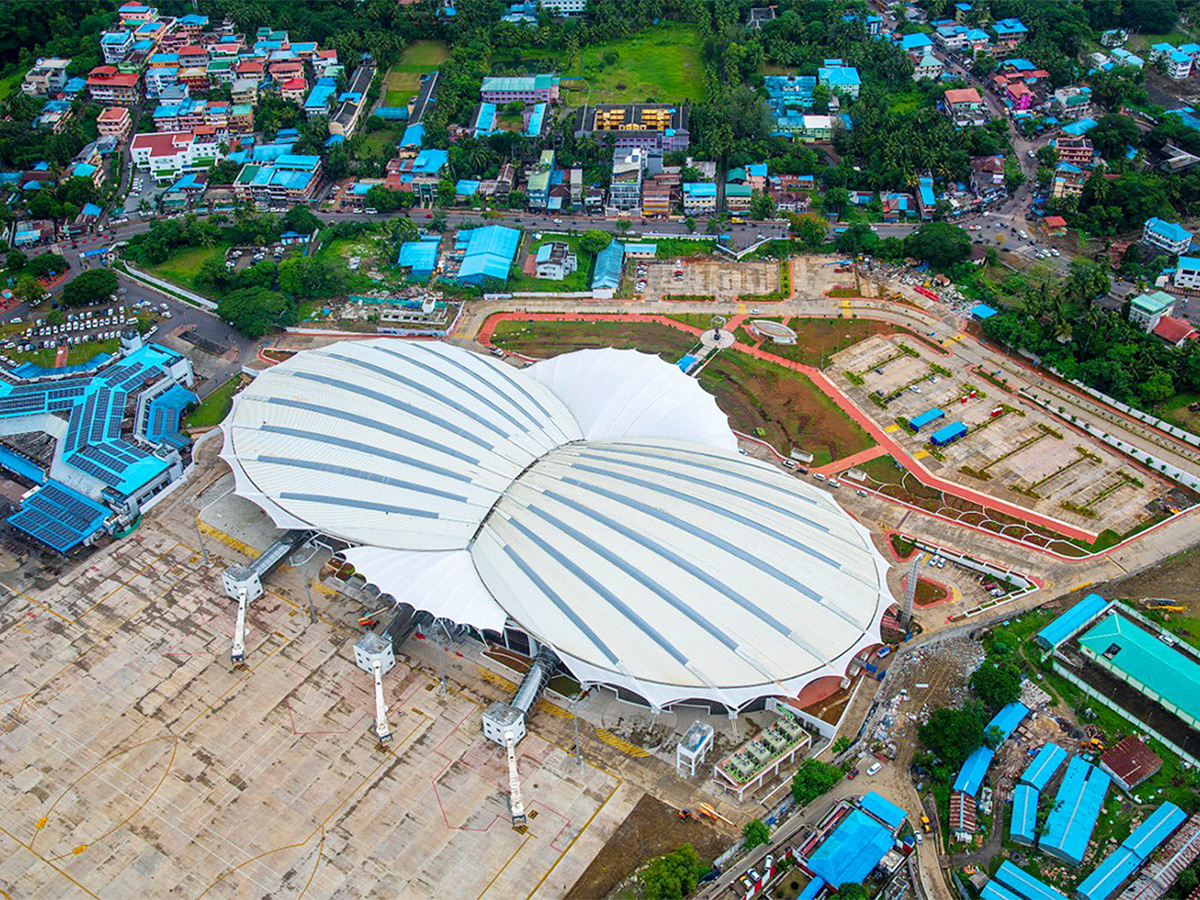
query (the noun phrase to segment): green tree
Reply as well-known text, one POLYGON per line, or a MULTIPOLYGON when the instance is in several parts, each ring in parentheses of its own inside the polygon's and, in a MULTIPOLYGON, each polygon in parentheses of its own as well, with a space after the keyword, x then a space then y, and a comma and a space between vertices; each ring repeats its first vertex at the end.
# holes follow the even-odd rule
POLYGON ((1096 126, 1090 130, 1087 136, 1091 141, 1095 149, 1107 160, 1123 159, 1128 147, 1139 145, 1140 132, 1132 117, 1118 114, 1110 114, 1101 117, 1096 126))
POLYGON ((961 228, 952 224, 935 222, 924 225, 905 239, 905 248, 908 254, 928 263, 935 268, 945 268, 966 259, 970 253, 971 240, 967 232, 961 228))
POLYGON ((603 231, 596 229, 589 229, 581 236, 579 244, 581 250, 586 253, 593 255, 597 254, 606 248, 610 243, 612 239, 611 235, 603 231))
POLYGON ((308 235, 321 227, 321 222, 307 206, 292 206, 283 217, 280 224, 283 231, 292 231, 302 234, 308 235))
POLYGON ((691 216, 686 216, 684 222, 685 226, 689 233, 695 233, 696 227, 696 222, 695 218, 691 216))
POLYGON ((847 882, 837 888, 836 896, 842 900, 869 900, 870 895, 866 888, 860 883, 856 882, 847 882))
POLYGON ((27 257, 22 251, 14 249, 9 251, 5 257, 5 268, 11 273, 15 273, 21 271, 27 263, 27 257))
POLYGON ((629 230, 632 224, 631 221, 624 219, 618 219, 615 224, 616 229, 623 234, 629 230))
POLYGON ((257 338, 277 328, 290 323, 293 310, 287 299, 282 293, 260 288, 245 288, 232 291, 220 299, 217 310, 220 317, 248 337, 257 338))
POLYGON ((832 788, 843 776, 842 769, 812 758, 802 761, 792 780, 792 794, 797 804, 801 806, 807 805, 832 788))
POLYGON ((95 305, 110 302, 117 292, 119 287, 117 276, 111 269, 99 268, 81 272, 64 287, 62 294, 62 300, 65 305, 73 307, 95 305))
POLYGON ((970 701, 958 709, 943 708, 935 710, 927 723, 919 728, 920 741, 949 768, 958 769, 971 753, 984 744, 985 719, 983 705, 977 701, 970 701))
POLYGON ((770 837, 769 827, 758 818, 754 818, 747 822, 743 828, 743 844, 745 848, 750 849, 760 845, 769 843, 770 837))
POLYGON ((15 289, 16 296, 23 302, 31 306, 36 306, 45 300, 48 294, 38 279, 31 275, 25 274, 19 279, 15 289))
POLYGON ((54 253, 46 253, 34 257, 28 261, 24 269, 25 273, 37 278, 46 278, 67 271, 68 267, 66 260, 61 255, 54 253))
POLYGON ((990 711, 997 711, 1019 699, 1021 690, 1021 672, 1011 663, 987 659, 972 675, 970 681, 971 689, 990 711))
POLYGON ((434 213, 432 220, 430 220, 428 227, 430 231, 441 233, 445 232, 448 222, 448 217, 444 211, 439 210, 434 213))
POLYGON ((810 215, 794 217, 791 232, 807 247, 815 248, 824 243, 828 229, 828 223, 823 219, 810 215))
POLYGON ((751 199, 750 214, 752 219, 759 220, 769 219, 774 217, 776 210, 776 204, 774 199, 769 194, 755 191, 751 199))
POLYGON ((642 875, 645 900, 681 900, 693 892, 707 867, 690 843, 685 843, 680 849, 656 858, 649 863, 642 875))

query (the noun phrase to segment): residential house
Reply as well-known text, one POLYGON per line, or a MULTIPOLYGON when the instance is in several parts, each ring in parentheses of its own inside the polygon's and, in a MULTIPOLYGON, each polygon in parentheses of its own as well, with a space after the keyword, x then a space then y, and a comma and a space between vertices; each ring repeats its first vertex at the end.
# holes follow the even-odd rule
POLYGON ((1167 315, 1161 317, 1152 330, 1154 334, 1168 344, 1180 349, 1187 344, 1200 338, 1200 334, 1188 320, 1167 315))
POLYGON ((1164 63, 1167 76, 1172 80, 1181 81, 1186 80, 1190 75, 1192 70, 1193 58, 1180 50, 1172 49, 1165 57, 1164 63))
POLYGON ((1128 30, 1121 28, 1105 30, 1101 36, 1100 41, 1102 45, 1107 48, 1119 48, 1129 40, 1128 30))
POLYGON ((1142 238, 1142 242, 1150 247, 1171 255, 1179 255, 1184 254, 1190 249, 1192 241, 1192 234, 1177 223, 1171 223, 1157 217, 1152 217, 1145 222, 1142 238))
POLYGON ((187 172, 198 172, 209 168, 222 157, 221 144, 211 126, 204 126, 194 131, 142 133, 133 135, 130 145, 130 155, 133 166, 140 171, 147 172, 160 184, 170 184, 187 172))
POLYGON ((65 100, 50 100, 45 103, 40 113, 33 121, 33 128, 40 130, 48 130, 56 134, 62 132, 72 116, 72 104, 65 100))
POLYGON ((996 21, 992 25, 992 29, 995 35, 995 42, 998 49, 1003 50, 1011 50, 1024 41, 1029 33, 1027 28, 1018 18, 1009 18, 996 21))
POLYGON ((832 140, 834 125, 834 120, 832 116, 824 115, 806 114, 801 117, 801 126, 795 137, 806 143, 823 142, 828 142, 832 140))
MULTIPOLYGON (((448 161, 448 152, 442 149, 424 149, 414 153, 408 152, 389 161, 386 171, 385 185, 388 189, 411 192, 417 205, 430 206, 435 201, 437 189, 441 179, 441 173, 448 161)), ((496 196, 507 196, 515 180, 515 169, 507 163, 502 167, 498 183, 504 187, 496 192, 496 196)))
MULTIPOLYGON (((615 150, 613 159, 610 188, 609 209, 611 214, 629 214, 638 215, 641 209, 643 176, 647 161, 646 152, 639 147, 626 150, 615 150)), ((659 154, 659 169, 661 172, 661 154, 659 154)))
POLYGON ((881 199, 883 221, 889 223, 895 223, 915 215, 916 211, 916 202, 910 194, 893 192, 884 194, 881 199))
POLYGON ((644 216, 651 217, 664 218, 670 215, 672 205, 675 195, 672 183, 658 178, 651 178, 644 181, 642 187, 642 212, 644 216))
POLYGON ((913 80, 937 80, 941 78, 944 71, 944 64, 935 56, 931 53, 927 53, 914 64, 913 80))
POLYGON ((917 205, 919 216, 922 221, 931 221, 934 217, 937 207, 937 201, 932 177, 922 176, 918 178, 917 205))
POLYGON ((557 281, 561 281, 577 270, 577 257, 575 253, 571 252, 568 243, 556 241, 544 244, 538 248, 535 258, 536 273, 538 278, 557 281))
POLYGON ((232 185, 237 199, 253 203, 259 207, 281 207, 307 202, 313 198, 320 183, 322 169, 321 156, 290 154, 278 157, 271 165, 245 164, 232 185))
POLYGON ((148 99, 161 98, 163 92, 180 84, 179 77, 180 69, 176 67, 158 67, 145 70, 145 94, 148 99))
POLYGON ((137 73, 124 73, 111 66, 100 66, 93 69, 87 77, 87 86, 92 99, 103 105, 133 106, 140 100, 140 80, 137 73))
POLYGON ((800 176, 790 175, 771 176, 768 180, 766 191, 776 203, 777 210, 788 212, 802 212, 808 208, 811 194, 814 189, 815 181, 813 176, 809 175, 800 176))
POLYGON ((693 216, 697 215, 715 213, 717 200, 717 184, 686 182, 682 184, 683 194, 683 206, 685 214, 693 216))
POLYGON ((72 60, 60 58, 39 58, 26 74, 21 86, 22 91, 26 96, 48 97, 58 93, 64 88, 68 79, 67 69, 72 60))
POLYGON ((134 39, 132 33, 127 30, 121 29, 112 31, 106 31, 101 34, 100 44, 105 64, 114 66, 125 59, 133 47, 134 39))
POLYGON ((725 203, 727 211, 734 214, 744 213, 750 209, 753 192, 749 184, 726 184, 725 189, 725 203))
POLYGON ((763 7, 752 7, 749 11, 746 26, 751 29, 760 30, 765 22, 773 20, 777 17, 777 8, 774 6, 767 6, 763 7))
POLYGON ((254 107, 249 104, 234 104, 229 107, 228 125, 229 131, 233 133, 245 134, 254 132, 254 107))
POLYGON ((985 124, 988 119, 987 110, 977 90, 973 88, 963 88, 959 89, 950 89, 945 92, 944 101, 946 112, 956 127, 962 127, 972 125, 977 126, 985 124))
POLYGON ((538 162, 530 171, 527 183, 527 196, 528 204, 531 209, 548 209, 550 205, 550 194, 555 172, 555 152, 551 150, 543 150, 538 162))
POLYGON ((1072 121, 1090 116, 1092 109, 1092 93, 1090 88, 1085 86, 1069 86, 1053 91, 1053 108, 1057 117, 1061 120, 1072 121))
POLYGON ((1123 48, 1118 47, 1112 51, 1112 60, 1115 65, 1140 69, 1144 67, 1144 60, 1139 56, 1123 48))
POLYGON ((1153 331, 1163 317, 1172 315, 1175 307, 1176 298, 1160 290, 1134 297, 1130 304, 1129 321, 1133 324, 1141 326, 1147 332, 1153 331))
POLYGON ((1174 285, 1178 288, 1189 290, 1200 290, 1200 257, 1180 256, 1178 260, 1173 279, 1174 285))
POLYGON ((337 92, 337 83, 335 78, 321 76, 313 87, 304 103, 304 115, 309 119, 328 116, 337 92))
POLYGON ((1051 195, 1054 199, 1071 198, 1078 197, 1082 195, 1084 185, 1087 179, 1087 173, 1079 166, 1065 162, 1059 162, 1055 169, 1051 185, 1051 195))
POLYGON ((831 92, 841 94, 854 99, 858 98, 861 88, 861 80, 855 67, 846 65, 839 59, 826 59, 823 66, 818 69, 818 82, 829 88, 831 92))
POLYGON ((1059 137, 1055 143, 1059 161, 1071 164, 1083 169, 1090 168, 1094 157, 1093 146, 1088 138, 1081 136, 1077 137, 1065 135, 1059 137))
POLYGON ((241 104, 256 104, 258 98, 259 82, 252 79, 238 78, 233 82, 231 90, 231 98, 234 103, 241 104))
POLYGON ((124 107, 108 107, 101 112, 97 119, 98 134, 103 137, 114 137, 121 143, 128 138, 132 129, 132 119, 129 109, 124 107))
POLYGON ((1047 216, 1042 220, 1042 226, 1047 236, 1051 237, 1064 236, 1067 231, 1067 224, 1065 218, 1055 215, 1047 216))
POLYGON ((915 61, 921 58, 927 53, 933 52, 934 42, 927 34, 919 32, 905 35, 899 39, 899 47, 915 61))

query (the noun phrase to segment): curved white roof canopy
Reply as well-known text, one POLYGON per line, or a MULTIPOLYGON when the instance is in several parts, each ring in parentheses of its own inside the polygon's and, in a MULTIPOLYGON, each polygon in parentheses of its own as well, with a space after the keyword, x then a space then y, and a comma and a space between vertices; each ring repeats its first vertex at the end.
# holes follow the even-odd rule
POLYGON ((713 699, 735 708, 761 696, 794 694, 816 677, 842 674, 855 652, 879 640, 879 620, 889 604, 885 564, 866 531, 824 493, 773 467, 743 457, 715 401, 675 366, 637 351, 601 350, 567 354, 523 370, 444 344, 371 339, 305 352, 263 373, 241 396, 227 422, 223 455, 234 470, 238 492, 262 506, 281 526, 315 528, 357 545, 344 554, 361 574, 396 599, 455 621, 499 631, 507 619, 553 648, 582 681, 620 686, 659 706, 685 699, 713 699))

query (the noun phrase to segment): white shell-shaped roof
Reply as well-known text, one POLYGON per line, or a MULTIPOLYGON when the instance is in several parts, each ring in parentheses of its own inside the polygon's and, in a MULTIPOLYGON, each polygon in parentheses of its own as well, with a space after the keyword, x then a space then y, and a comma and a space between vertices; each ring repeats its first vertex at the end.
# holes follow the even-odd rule
POLYGON ((431 342, 371 340, 307 351, 261 374, 241 396, 226 423, 225 457, 235 471, 237 492, 261 505, 281 526, 314 528, 356 545, 343 554, 359 573, 397 600, 455 621, 495 630, 512 623, 552 647, 581 680, 620 686, 659 706, 694 697, 736 706, 765 695, 793 695, 814 678, 842 674, 854 653, 878 641, 880 618, 889 604, 885 564, 866 531, 823 492, 785 472, 737 454, 734 436, 712 398, 673 364, 633 351, 601 350, 568 354, 523 370, 459 348, 431 342))

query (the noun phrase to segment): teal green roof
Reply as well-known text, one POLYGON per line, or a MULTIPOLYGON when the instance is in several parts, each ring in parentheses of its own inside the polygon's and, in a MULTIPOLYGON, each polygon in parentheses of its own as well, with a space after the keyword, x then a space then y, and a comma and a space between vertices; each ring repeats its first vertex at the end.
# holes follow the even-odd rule
POLYGON ((1155 694, 1167 705, 1174 706, 1195 720, 1200 720, 1200 666, 1192 656, 1170 646, 1127 618, 1112 612, 1079 638, 1080 645, 1097 659, 1106 660, 1111 667, 1155 694))

